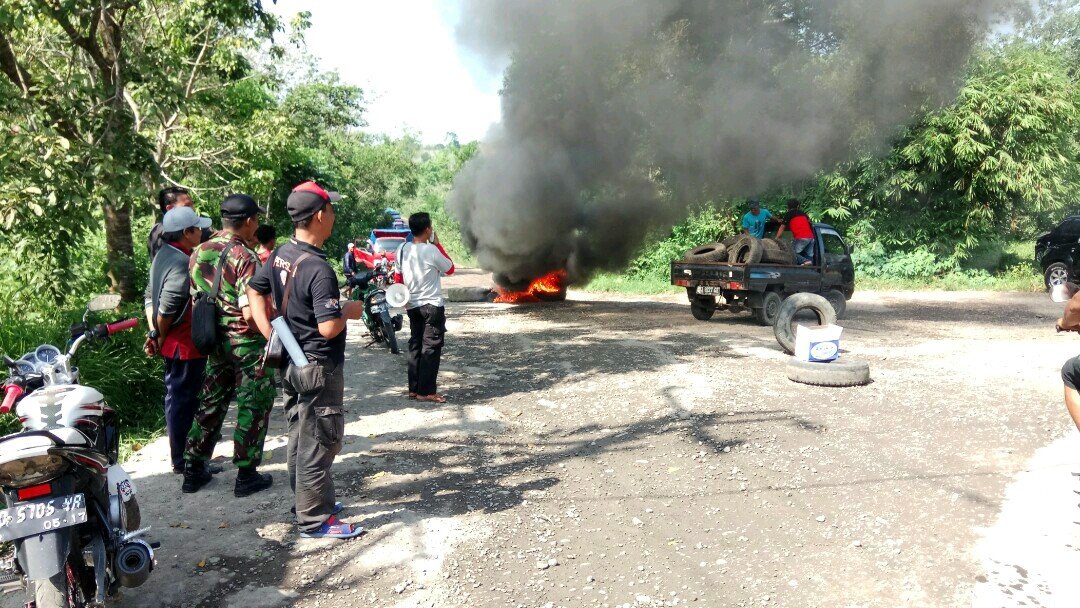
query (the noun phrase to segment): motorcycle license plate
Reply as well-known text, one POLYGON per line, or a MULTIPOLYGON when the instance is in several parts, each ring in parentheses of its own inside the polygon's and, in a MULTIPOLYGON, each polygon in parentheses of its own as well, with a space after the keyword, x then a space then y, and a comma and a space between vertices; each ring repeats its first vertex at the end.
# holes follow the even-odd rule
POLYGON ((38 501, 21 503, 0 512, 0 541, 11 541, 87 522, 87 516, 85 499, 82 493, 38 501))
POLYGON ((386 310, 386 307, 383 305, 372 305, 370 310, 374 313, 380 313, 386 310))

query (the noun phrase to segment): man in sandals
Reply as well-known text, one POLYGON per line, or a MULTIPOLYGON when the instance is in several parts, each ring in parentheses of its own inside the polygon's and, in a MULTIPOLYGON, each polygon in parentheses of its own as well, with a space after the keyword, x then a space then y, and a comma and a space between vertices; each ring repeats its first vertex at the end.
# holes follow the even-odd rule
POLYGON ((439 242, 434 230, 428 213, 415 213, 410 216, 408 221, 414 242, 402 245, 397 254, 397 260, 403 280, 410 294, 406 307, 410 325, 411 334, 408 345, 408 383, 409 398, 424 402, 445 403, 446 399, 436 391, 437 379, 445 333, 445 308, 441 290, 441 276, 453 274, 455 269, 452 261, 439 242))
POLYGON ((281 312, 308 362, 300 368, 290 361, 284 364, 282 378, 288 433, 287 465, 290 483, 294 493, 296 521, 304 538, 352 538, 364 532, 360 526, 340 521, 330 469, 335 457, 341 450, 344 431, 343 403, 346 320, 362 318, 363 302, 341 300, 337 275, 327 261, 323 245, 332 233, 335 217, 333 202, 340 200, 340 195, 325 190, 314 182, 305 182, 294 188, 287 200, 287 208, 295 230, 293 238, 276 249, 248 285, 248 295, 257 325, 268 339, 271 333, 266 296, 274 297, 275 309, 281 312))

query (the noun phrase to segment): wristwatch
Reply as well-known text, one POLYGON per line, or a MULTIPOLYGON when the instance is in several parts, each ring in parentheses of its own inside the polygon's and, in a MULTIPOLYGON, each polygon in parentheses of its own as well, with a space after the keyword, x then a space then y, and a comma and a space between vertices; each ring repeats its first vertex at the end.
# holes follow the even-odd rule
POLYGON ((154 340, 158 339, 160 335, 158 330, 156 329, 151 329, 151 330, 147 332, 147 338, 154 340))

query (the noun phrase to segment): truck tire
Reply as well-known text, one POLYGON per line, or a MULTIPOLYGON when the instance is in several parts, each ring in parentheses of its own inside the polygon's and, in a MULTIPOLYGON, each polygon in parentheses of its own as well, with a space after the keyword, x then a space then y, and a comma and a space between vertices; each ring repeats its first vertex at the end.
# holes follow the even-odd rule
POLYGON ((774 326, 774 334, 778 342, 784 350, 790 354, 794 354, 795 340, 795 329, 792 325, 794 317, 801 311, 812 311, 816 316, 820 325, 834 324, 836 320, 836 314, 830 303, 823 297, 817 294, 809 293, 797 293, 786 299, 781 307, 774 326))
POLYGON ((816 386, 829 387, 842 387, 861 386, 870 383, 870 372, 868 362, 846 359, 825 363, 816 363, 793 360, 789 362, 786 368, 787 377, 794 382, 816 386))
POLYGON ((709 321, 713 316, 716 310, 716 302, 714 298, 709 297, 707 298, 696 298, 691 301, 691 311, 695 319, 702 321, 709 321))
POLYGON ((771 238, 761 239, 763 249, 762 262, 787 265, 793 265, 794 261, 794 255, 790 247, 786 242, 776 239, 771 238))
POLYGON ((725 248, 726 250, 731 251, 733 247, 742 237, 747 235, 741 234, 735 234, 724 239, 721 243, 725 248))
POLYGON ((742 236, 733 246, 728 255, 728 261, 735 263, 746 264, 755 264, 761 261, 763 253, 763 247, 760 240, 754 237, 748 236, 742 236))
POLYGON ((714 262, 722 262, 727 261, 728 257, 727 249, 720 243, 711 243, 697 247, 686 252, 683 259, 687 262, 707 263, 714 262))
POLYGON ((754 308, 754 317, 762 326, 771 326, 775 325, 778 314, 783 303, 783 299, 779 293, 770 291, 763 294, 762 303, 762 308, 754 308))
POLYGON ((847 299, 842 291, 834 289, 826 291, 822 296, 832 305, 838 320, 845 318, 847 299))

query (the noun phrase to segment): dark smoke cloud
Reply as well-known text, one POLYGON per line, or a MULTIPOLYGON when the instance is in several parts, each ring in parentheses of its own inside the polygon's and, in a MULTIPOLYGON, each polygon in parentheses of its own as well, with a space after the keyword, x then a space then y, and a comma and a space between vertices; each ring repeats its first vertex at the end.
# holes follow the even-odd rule
POLYGON ((547 0, 464 0, 459 39, 494 65, 509 58, 502 95, 503 120, 487 134, 478 156, 463 168, 449 199, 449 209, 460 220, 466 242, 484 267, 511 284, 566 267, 580 280, 595 270, 622 268, 650 230, 681 220, 688 206, 716 196, 743 196, 798 181, 850 157, 854 150, 879 146, 922 107, 947 102, 955 93, 957 78, 975 42, 984 34, 996 0, 547 0))

